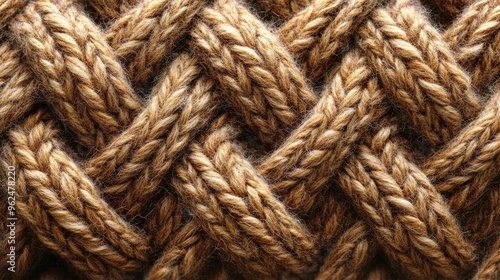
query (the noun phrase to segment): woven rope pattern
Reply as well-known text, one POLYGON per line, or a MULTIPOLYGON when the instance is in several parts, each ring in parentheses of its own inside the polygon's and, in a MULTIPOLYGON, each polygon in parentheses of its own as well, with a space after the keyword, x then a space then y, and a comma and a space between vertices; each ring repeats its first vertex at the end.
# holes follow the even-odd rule
POLYGON ((0 131, 1 207, 2 253, 10 249, 7 224, 8 172, 12 165, 16 171, 16 273, 8 272, 9 256, 1 253, 0 279, 237 279, 500 279, 500 87, 495 84, 500 76, 500 0, 275 0, 4 0, 0 5, 0 131))

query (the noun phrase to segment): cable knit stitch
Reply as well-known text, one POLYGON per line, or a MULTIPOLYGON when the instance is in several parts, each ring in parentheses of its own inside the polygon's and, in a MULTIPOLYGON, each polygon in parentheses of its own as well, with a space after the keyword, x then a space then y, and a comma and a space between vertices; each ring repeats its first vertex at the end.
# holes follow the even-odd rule
POLYGON ((500 86, 496 84, 500 74, 500 1, 368 0, 7 0, 0 4, 0 198, 2 205, 0 279, 500 279, 500 86), (12 235, 15 240, 15 272, 10 272, 11 262, 12 235), (8 224, 15 215, 15 229, 8 224))

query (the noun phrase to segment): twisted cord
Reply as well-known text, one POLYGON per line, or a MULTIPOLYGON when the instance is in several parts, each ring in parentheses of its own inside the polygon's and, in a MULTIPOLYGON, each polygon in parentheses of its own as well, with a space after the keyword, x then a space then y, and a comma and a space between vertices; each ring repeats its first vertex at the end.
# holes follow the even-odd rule
POLYGON ((445 149, 436 154, 428 161, 423 166, 424 171, 437 182, 436 187, 439 191, 446 193, 452 193, 449 203, 451 208, 455 210, 466 210, 474 204, 485 189, 498 167, 496 146, 499 137, 498 126, 496 119, 498 113, 499 99, 499 92, 497 89, 489 102, 483 110, 480 116, 464 129, 460 135, 445 149), (461 175, 449 176, 448 172, 456 173, 461 175), (456 161, 463 163, 463 166, 458 163, 456 161))
POLYGON ((138 198, 152 197, 157 190, 161 181, 161 176, 169 170, 176 155, 184 149, 189 141, 210 119, 210 115, 215 113, 215 104, 216 94, 213 90, 213 83, 202 75, 195 59, 191 59, 186 55, 181 55, 166 72, 158 85, 153 90, 153 95, 145 108, 129 127, 123 131, 116 141, 111 142, 103 152, 89 160, 84 171, 97 180, 107 183, 103 192, 109 196, 120 200, 119 204, 128 212, 127 217, 132 217, 149 201, 138 198), (136 174, 143 174, 139 178, 136 174))
POLYGON ((363 213, 363 217, 370 217, 369 221, 373 226, 376 235, 382 246, 390 246, 393 250, 385 250, 389 255, 407 268, 414 274, 435 277, 433 269, 442 275, 457 275, 459 268, 468 266, 473 261, 472 248, 464 239, 460 229, 442 199, 422 172, 404 157, 396 143, 391 141, 391 128, 383 127, 370 142, 371 147, 363 146, 359 148, 359 155, 346 165, 346 174, 340 174, 340 184, 363 213), (407 250, 413 250, 411 254, 407 250))
POLYGON ((283 25, 278 32, 282 41, 286 44, 288 50, 301 65, 305 76, 312 81, 317 81, 327 70, 328 64, 324 61, 331 61, 345 49, 344 44, 353 36, 356 29, 362 21, 375 6, 377 2, 369 0, 365 1, 346 1, 332 0, 330 1, 318 0, 312 2, 283 25))
POLYGON ((0 118, 0 132, 4 132, 11 124, 26 114, 35 104, 34 96, 36 95, 37 83, 33 78, 33 74, 28 67, 21 63, 21 55, 19 51, 13 47, 10 42, 6 42, 0 46, 0 59, 1 63, 0 74, 0 93, 2 97, 0 100, 0 114, 3 118, 0 118))
POLYGON ((151 73, 157 69, 165 54, 170 52, 182 36, 190 29, 194 17, 205 1, 199 0, 190 1, 172 0, 164 0, 160 1, 142 1, 136 6, 120 16, 106 32, 106 38, 124 65, 126 65, 126 69, 134 84, 141 84, 146 82, 151 75, 151 73))
MULTIPOLYGON (((15 232, 16 238, 16 260, 19 267, 14 278, 15 279, 21 279, 26 278, 36 270, 39 269, 42 258, 46 256, 45 252, 41 252, 37 247, 33 241, 36 237, 29 229, 23 221, 19 220, 16 224, 15 232)), ((11 244, 2 240, 2 251, 10 253, 11 244)), ((0 274, 1 277, 6 278, 11 277, 11 272, 4 268, 0 274)), ((1 261, 6 265, 10 259, 7 253, 2 256, 1 261)), ((3 233, 10 233, 10 228, 7 228, 7 224, 3 224, 1 229, 3 233)), ((1 197, 7 200, 6 195, 3 191, 1 197)), ((8 213, 8 208, 5 206, 4 213, 8 213)), ((2 215, 2 218, 6 219, 6 215, 2 215)), ((2 164, 6 164, 3 161, 2 164)))
POLYGON ((201 230, 196 223, 189 223, 180 229, 171 239, 169 244, 165 248, 164 253, 156 262, 145 277, 147 279, 166 279, 193 278, 199 275, 200 268, 206 266, 206 259, 199 257, 209 255, 212 250, 212 243, 203 241, 207 238, 203 235, 201 230))
MULTIPOLYGON (((19 221, 19 264, 38 264, 48 250, 70 267, 94 279, 122 279, 122 270, 142 275, 145 262, 151 263, 143 277, 154 279, 212 277, 216 279, 294 277, 340 278, 391 277, 395 274, 420 278, 466 278, 476 272, 475 279, 495 278, 498 273, 498 241, 497 134, 498 88, 492 86, 499 73, 498 3, 494 1, 447 1, 427 3, 454 17, 464 10, 442 35, 426 18, 424 9, 415 1, 346 1, 326 0, 248 1, 258 9, 236 0, 204 1, 82 1, 84 6, 66 0, 6 1, 0 7, 1 45, 0 68, 0 131, 4 131, 2 166, 16 165, 19 221), (267 20, 287 20, 274 32, 257 17, 260 8, 267 20), (108 29, 104 33, 85 13, 85 8, 108 29), (431 144, 427 152, 414 149, 421 141, 431 144), (145 93, 152 86, 151 94, 141 101, 136 93, 145 93), (248 154, 255 146, 264 147, 262 153, 248 154), (423 139, 411 139, 410 131, 423 139)), ((65 277, 65 268, 38 272, 39 277, 65 277)))
POLYGON ((237 110, 242 111, 246 121, 262 140, 266 142, 279 142, 284 136, 283 130, 289 129, 298 123, 300 115, 304 115, 307 110, 311 108, 316 98, 308 88, 306 83, 295 66, 291 57, 264 25, 244 8, 238 5, 233 1, 218 1, 212 9, 205 9, 201 14, 203 21, 197 25, 192 33, 197 51, 209 54, 205 57, 207 66, 212 75, 218 78, 220 86, 237 110))
POLYGON ((239 155, 238 148, 231 145, 230 140, 234 134, 230 127, 218 127, 225 123, 224 116, 213 124, 213 130, 204 141, 203 147, 195 143, 191 144, 191 152, 188 157, 190 161, 184 161, 177 169, 179 181, 173 181, 173 186, 179 193, 184 201, 191 204, 191 208, 202 221, 202 225, 209 235, 237 257, 248 262, 244 265, 252 267, 251 271, 270 276, 279 274, 283 268, 299 275, 314 268, 311 257, 316 254, 314 242, 294 219, 290 218, 282 204, 275 199, 267 185, 244 159, 239 155), (252 255, 252 249, 241 247, 243 245, 257 248, 262 248, 263 252, 259 254, 260 258, 252 255), (271 268, 272 263, 265 254, 270 254, 281 268, 277 269, 271 268), (226 210, 234 216, 234 221, 223 218, 226 210), (244 172, 245 176, 239 176, 240 172, 244 172), (238 240, 239 235, 244 241, 238 240), (261 220, 267 221, 265 225, 261 220), (250 238, 245 241, 245 236, 250 238), (258 244, 252 245, 253 241, 258 244))
POLYGON ((500 10, 498 1, 476 1, 470 5, 459 19, 445 32, 443 36, 450 45, 450 47, 458 53, 456 59, 465 69, 469 71, 473 84, 482 89, 498 76, 499 72, 498 67, 500 60, 498 53, 500 42, 498 31, 498 26, 500 23, 500 10))
POLYGON ((446 45, 441 39, 439 35, 419 14, 410 1, 396 1, 395 5, 389 10, 377 9, 373 12, 371 20, 359 29, 362 38, 358 43, 365 52, 376 69, 384 86, 389 92, 403 113, 407 113, 415 128, 419 130, 423 136, 434 143, 448 142, 456 130, 462 126, 464 120, 476 115, 481 107, 472 90, 467 76, 456 63, 446 45))
MULTIPOLYGON (((320 185, 319 183, 318 185, 320 185)), ((292 199, 291 201, 293 201, 292 199)), ((347 72, 347 71, 346 70, 346 72, 347 72)), ((307 195, 308 197, 308 194, 307 195)))
MULTIPOLYGON (((467 229, 469 229, 472 240, 477 240, 483 244, 494 238, 495 235, 500 228, 499 223, 499 219, 497 215, 500 211, 500 207, 496 202, 500 195, 498 188, 494 188, 481 202, 481 204, 476 205, 474 209, 471 209, 469 213, 464 214, 464 221, 471 221, 465 225, 467 229)), ((497 183, 495 179, 491 185, 495 186, 497 183)))
POLYGON ((316 278, 317 279, 359 279, 363 274, 366 264, 373 256, 377 250, 377 246, 370 246, 371 242, 375 242, 367 233, 368 230, 363 222, 358 222, 344 232, 335 246, 331 246, 336 250, 331 250, 329 254, 326 258, 316 278))
POLYGON ((31 62, 32 68, 47 89, 47 94, 51 94, 50 100, 56 103, 53 107, 57 114, 71 125, 81 142, 88 147, 102 148, 105 142, 125 124, 129 122, 133 115, 139 108, 140 104, 133 93, 127 82, 119 64, 114 60, 112 51, 103 40, 102 36, 95 26, 75 7, 70 3, 52 3, 48 1, 38 1, 29 3, 10 25, 15 39, 24 47, 25 54, 31 62), (84 106, 75 106, 83 101, 84 106))
POLYGON ((133 228, 122 221, 98 195, 97 191, 93 185, 64 152, 54 138, 55 131, 52 124, 43 122, 44 112, 40 111, 28 118, 22 131, 10 131, 10 140, 12 144, 7 153, 22 171, 18 174, 20 182, 27 181, 16 189, 19 194, 17 202, 19 212, 24 219, 35 232, 42 243, 66 257, 78 268, 82 270, 90 268, 92 273, 98 275, 112 273, 107 266, 125 269, 137 269, 145 260, 145 255, 149 250, 145 237, 135 233, 133 228), (97 259, 90 258, 82 262, 83 252, 93 253, 97 259), (46 161, 37 160, 35 154, 45 155, 46 161), (72 238, 60 238, 66 232, 70 233, 72 238), (58 223, 62 228, 52 225, 58 223), (75 249, 80 249, 68 251, 68 247, 75 249), (51 209, 47 211, 41 210, 45 208, 51 209), (58 181, 57 172, 61 177, 58 181))
POLYGON ((497 239, 494 245, 492 246, 491 253, 484 263, 482 265, 475 276, 474 277, 475 280, 490 279, 497 279, 500 277, 498 271, 498 269, 500 265, 500 238, 497 238, 497 239))
POLYGON ((3 29, 10 19, 12 17, 28 3, 28 0, 7 0, 0 4, 0 29, 3 29))

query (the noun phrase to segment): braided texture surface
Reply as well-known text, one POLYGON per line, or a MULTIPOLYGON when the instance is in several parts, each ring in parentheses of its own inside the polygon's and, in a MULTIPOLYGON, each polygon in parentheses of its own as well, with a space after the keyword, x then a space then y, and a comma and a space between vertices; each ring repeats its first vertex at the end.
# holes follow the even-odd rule
POLYGON ((500 0, 20 0, 5 0, 0 3, 0 245, 0 279, 451 279, 500 280, 500 83, 500 0))

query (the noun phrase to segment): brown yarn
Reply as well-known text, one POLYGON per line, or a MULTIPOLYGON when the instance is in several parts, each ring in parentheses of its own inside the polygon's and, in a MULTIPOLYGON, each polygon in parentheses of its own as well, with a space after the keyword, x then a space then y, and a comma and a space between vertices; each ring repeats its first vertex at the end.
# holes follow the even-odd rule
POLYGON ((0 153, 2 238, 1 279, 291 279, 500 279, 500 88, 496 83, 500 73, 500 0, 455 1, 407 0, 215 0, 211 1, 151 0, 7 0, 0 5, 0 153), (15 246, 16 272, 9 271, 10 231, 8 226, 9 172, 15 167, 15 246))

